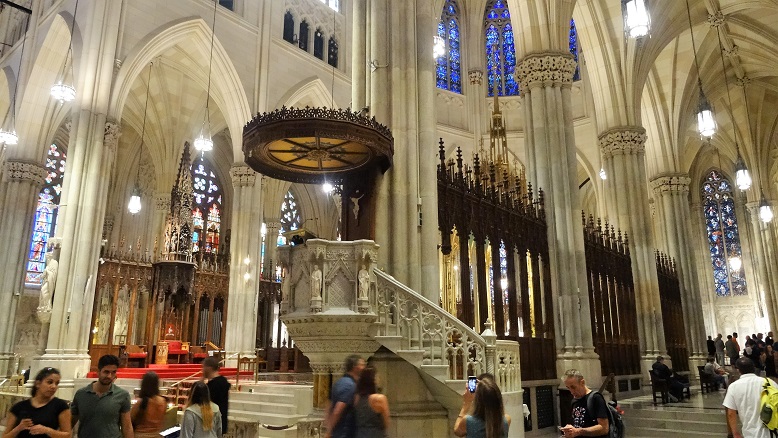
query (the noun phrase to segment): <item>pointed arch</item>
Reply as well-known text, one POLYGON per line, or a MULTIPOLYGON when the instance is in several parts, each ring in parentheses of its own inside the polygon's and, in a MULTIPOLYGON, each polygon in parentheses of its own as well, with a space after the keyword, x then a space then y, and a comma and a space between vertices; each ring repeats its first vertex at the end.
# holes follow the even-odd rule
MULTIPOLYGON (((201 17, 189 17, 164 24, 138 43, 137 47, 128 55, 119 72, 112 92, 109 116, 120 120, 134 81, 155 57, 169 49, 182 43, 189 47, 195 45, 206 52, 210 49, 211 37, 211 28, 201 17)), ((235 67, 217 35, 214 39, 213 54, 211 96, 224 116, 232 141, 233 161, 243 161, 242 142, 242 128, 251 117, 251 111, 244 87, 235 67)))
POLYGON ((516 68, 517 62, 512 20, 508 4, 505 0, 489 0, 484 11, 484 26, 486 61, 487 89, 488 96, 496 95, 501 96, 514 96, 519 94, 518 79, 516 75, 516 68))
POLYGON ((446 0, 437 29, 437 34, 444 44, 445 49, 442 56, 436 59, 436 87, 458 93, 462 93, 461 62, 461 47, 460 43, 461 31, 461 16, 459 7, 456 0, 446 0))
POLYGON ((282 106, 291 107, 303 107, 307 106, 316 107, 329 107, 333 104, 330 90, 327 87, 322 80, 317 77, 311 77, 301 81, 290 89, 276 104, 276 109, 282 106))

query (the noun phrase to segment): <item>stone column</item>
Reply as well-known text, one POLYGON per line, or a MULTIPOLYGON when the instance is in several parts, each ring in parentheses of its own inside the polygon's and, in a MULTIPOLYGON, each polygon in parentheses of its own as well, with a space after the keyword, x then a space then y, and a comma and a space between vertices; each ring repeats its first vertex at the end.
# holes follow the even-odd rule
POLYGON ((275 267, 278 266, 278 258, 277 245, 278 233, 281 226, 280 219, 276 218, 269 219, 265 219, 266 230, 265 245, 265 269, 269 279, 275 279, 275 267))
POLYGON ((604 166, 609 178, 606 190, 611 201, 608 206, 610 222, 628 234, 636 299, 643 374, 647 374, 648 370, 658 354, 666 355, 666 349, 659 295, 655 256, 655 248, 651 231, 645 168, 645 142, 647 137, 643 128, 635 126, 616 127, 599 135, 599 144, 603 158, 604 166))
POLYGON ((675 258, 682 292, 683 308, 687 347, 690 355, 690 369, 696 369, 696 365, 703 365, 707 356, 706 333, 699 285, 695 273, 691 219, 689 199, 689 187, 691 180, 686 174, 677 174, 657 177, 651 181, 657 214, 657 240, 660 248, 664 248, 670 256, 675 258))
POLYGON ((553 51, 528 54, 518 65, 524 111, 528 169, 528 178, 535 186, 543 189, 545 194, 545 208, 548 230, 552 291, 554 298, 556 323, 555 328, 557 352, 557 374, 562 375, 567 368, 580 369, 595 387, 598 383, 601 375, 600 360, 594 350, 590 321, 590 307, 585 262, 583 232, 580 216, 581 207, 578 195, 576 150, 571 107, 571 86, 576 65, 571 53, 553 51))
POLYGON ((262 197, 261 180, 253 170, 243 164, 236 164, 230 170, 234 193, 231 218, 230 267, 230 275, 225 344, 228 359, 227 364, 235 365, 238 352, 243 357, 255 357, 255 338, 257 318, 256 311, 257 294, 259 289, 259 264, 261 252, 261 238, 260 229, 262 217, 262 197), (244 278, 246 273, 250 274, 248 279, 244 278), (244 263, 248 256, 249 264, 244 263))
POLYGON ((353 5, 352 30, 352 66, 351 64, 353 81, 352 86, 352 101, 351 106, 355 111, 359 111, 367 105, 366 95, 367 91, 366 86, 367 51, 366 42, 367 34, 366 30, 367 24, 367 0, 354 0, 353 5))
MULTIPOLYGON (((690 223, 691 229, 690 240, 692 244, 691 249, 693 253, 692 266, 692 272, 696 275, 703 312, 703 317, 706 333, 718 333, 721 329, 718 324, 715 301, 716 299, 715 291, 712 286, 712 281, 711 260, 707 238, 705 221, 702 212, 702 205, 698 202, 692 202, 690 205, 690 223)), ((727 333, 722 333, 725 338, 727 333)))
MULTIPOLYGON (((764 306, 766 310, 770 329, 776 327, 778 312, 778 296, 776 296, 776 280, 771 274, 778 261, 775 251, 775 247, 771 229, 772 224, 766 224, 762 222, 759 216, 760 202, 751 202, 746 204, 748 211, 753 233, 753 253, 751 259, 756 278, 758 283, 757 288, 749 287, 749 290, 764 296, 764 306)), ((741 234, 741 242, 745 241, 741 234)), ((762 301, 761 295, 758 302, 762 301)))
POLYGON ((0 278, 0 376, 6 376, 13 355, 16 315, 16 310, 23 287, 31 233, 32 218, 37 205, 38 195, 48 173, 46 169, 38 163, 9 160, 3 167, 3 177, 0 188, 0 241, 4 242, 4 250, 0 252, 0 266, 4 266, 0 278))

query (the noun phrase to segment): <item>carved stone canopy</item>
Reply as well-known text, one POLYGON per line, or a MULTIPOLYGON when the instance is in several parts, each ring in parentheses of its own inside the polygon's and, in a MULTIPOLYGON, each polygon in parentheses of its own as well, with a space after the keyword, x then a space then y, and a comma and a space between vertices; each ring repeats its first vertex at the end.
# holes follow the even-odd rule
POLYGON ((384 172, 391 166, 393 155, 393 138, 389 129, 385 126, 356 112, 325 108, 283 108, 269 113, 259 114, 244 127, 243 148, 246 163, 254 170, 264 175, 287 181, 314 184, 327 183, 340 183, 348 175, 377 167, 384 172))

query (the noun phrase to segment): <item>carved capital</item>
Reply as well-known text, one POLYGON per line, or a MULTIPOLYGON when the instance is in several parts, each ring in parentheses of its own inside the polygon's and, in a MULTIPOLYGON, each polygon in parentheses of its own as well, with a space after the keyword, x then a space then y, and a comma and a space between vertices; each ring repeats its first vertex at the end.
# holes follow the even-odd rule
POLYGON ((155 209, 158 211, 165 211, 170 209, 170 193, 156 193, 154 197, 155 209))
POLYGON ((707 20, 710 26, 713 27, 718 27, 724 24, 726 20, 726 16, 720 10, 713 14, 709 14, 707 20))
POLYGON ((618 127, 603 132, 599 137, 598 142, 604 159, 610 158, 616 155, 641 155, 645 153, 645 144, 647 137, 645 129, 641 127, 618 127))
POLYGON ((667 175, 658 177, 650 181, 650 185, 655 194, 660 195, 660 196, 665 193, 680 193, 684 194, 689 192, 689 187, 692 180, 685 174, 678 174, 676 175, 667 175))
POLYGON ((4 176, 4 181, 9 182, 30 182, 37 187, 42 187, 49 172, 44 167, 37 163, 21 161, 7 161, 5 165, 4 176))
POLYGON ((736 83, 738 86, 745 87, 745 86, 750 84, 752 79, 747 76, 743 76, 742 78, 738 78, 736 81, 736 83))
POLYGON ((479 69, 471 69, 468 73, 471 85, 481 85, 483 80, 483 71, 479 69))
POLYGON ((104 131, 104 145, 105 147, 115 151, 118 144, 119 137, 121 136, 121 128, 119 124, 114 121, 110 120, 106 121, 104 131))
POLYGON ((731 49, 724 49, 724 55, 728 58, 737 57, 739 54, 739 46, 735 45, 733 45, 731 49))
POLYGON ((576 68, 576 62, 572 54, 559 52, 541 52, 527 55, 519 64, 517 68, 521 89, 526 90, 537 87, 564 86, 571 86, 576 68))
POLYGON ((250 187, 254 186, 256 179, 257 174, 254 170, 247 166, 243 165, 235 165, 230 170, 230 174, 232 181, 233 187, 250 187))

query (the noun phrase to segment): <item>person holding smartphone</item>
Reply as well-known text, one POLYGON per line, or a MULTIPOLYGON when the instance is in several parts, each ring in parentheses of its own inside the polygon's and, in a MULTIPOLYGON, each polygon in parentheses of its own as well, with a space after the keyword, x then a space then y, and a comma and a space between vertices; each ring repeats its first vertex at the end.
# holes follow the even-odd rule
POLYGON ((476 438, 507 438, 511 420, 510 416, 504 413, 504 407, 500 389, 494 381, 493 375, 485 374, 479 378, 469 377, 463 397, 463 404, 454 426, 454 434, 459 437, 476 438))
POLYGON ((67 402, 54 396, 58 388, 61 376, 59 371, 55 368, 47 367, 38 372, 33 385, 31 398, 17 403, 11 407, 5 429, 2 438, 19 438, 38 437, 67 438, 71 437, 71 416, 67 402))

